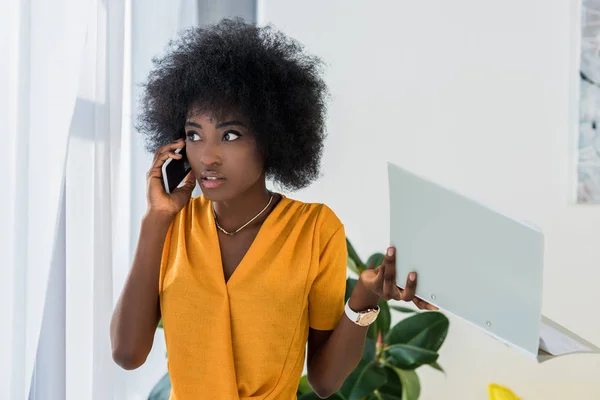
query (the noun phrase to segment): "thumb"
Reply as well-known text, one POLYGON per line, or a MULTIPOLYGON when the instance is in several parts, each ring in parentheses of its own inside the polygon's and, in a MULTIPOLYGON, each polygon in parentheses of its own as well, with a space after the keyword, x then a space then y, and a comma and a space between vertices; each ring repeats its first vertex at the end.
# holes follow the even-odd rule
POLYGON ((181 186, 186 188, 191 187, 192 191, 195 187, 197 182, 194 173, 191 171, 190 171, 184 180, 184 184, 185 185, 181 186))
POLYGON ((179 192, 182 192, 187 195, 190 195, 194 189, 196 185, 196 179, 194 174, 190 171, 186 177, 185 177, 183 185, 179 187, 172 192, 172 194, 175 194, 179 192))
POLYGON ((377 279, 378 275, 378 271, 376 270, 370 269, 366 269, 361 273, 361 277, 366 283, 373 284, 377 279))

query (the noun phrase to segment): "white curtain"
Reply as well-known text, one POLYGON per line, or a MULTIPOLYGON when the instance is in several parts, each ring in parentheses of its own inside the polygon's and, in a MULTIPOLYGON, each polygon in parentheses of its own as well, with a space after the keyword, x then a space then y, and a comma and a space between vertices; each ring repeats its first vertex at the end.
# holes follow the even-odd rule
POLYGON ((12 0, 0 5, 0 26, 2 30, 0 103, 4 151, 3 186, 0 206, 3 230, 0 242, 5 283, 0 295, 6 323, 0 342, 0 399, 113 399, 114 366, 111 359, 108 326, 113 304, 112 272, 113 258, 117 261, 120 255, 115 245, 120 197, 118 189, 122 154, 121 122, 123 93, 125 2, 104 0, 12 0))
POLYGON ((0 335, 0 399, 86 400, 91 399, 145 400, 153 386, 166 371, 165 348, 161 330, 157 332, 153 349, 144 366, 134 371, 122 371, 111 361, 109 323, 112 311, 129 269, 137 241, 140 220, 146 206, 145 175, 151 156, 145 153, 140 138, 132 129, 132 112, 137 108, 138 84, 144 80, 151 66, 151 58, 163 51, 167 42, 181 29, 191 25, 214 22, 223 17, 238 15, 252 21, 255 16, 255 1, 165 0, 11 0, 0 2, 0 130, 2 148, 2 185, 0 189, 0 267, 4 283, 0 295, 4 325, 0 335))

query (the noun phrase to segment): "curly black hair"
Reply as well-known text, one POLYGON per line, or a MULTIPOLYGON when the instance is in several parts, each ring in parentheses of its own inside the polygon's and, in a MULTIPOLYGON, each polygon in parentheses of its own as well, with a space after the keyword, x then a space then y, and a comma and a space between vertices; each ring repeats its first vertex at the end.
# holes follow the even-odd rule
POLYGON ((237 18, 223 20, 216 24, 184 30, 176 39, 169 42, 165 56, 153 58, 153 68, 142 88, 141 108, 136 128, 145 136, 147 150, 153 152, 159 147, 184 136, 184 124, 189 112, 195 110, 211 114, 218 119, 226 115, 240 116, 250 124, 249 128, 255 133, 268 178, 287 189, 296 190, 307 186, 318 177, 325 134, 325 124, 327 89, 321 75, 323 64, 318 57, 306 54, 302 45, 270 26, 258 27, 237 18))

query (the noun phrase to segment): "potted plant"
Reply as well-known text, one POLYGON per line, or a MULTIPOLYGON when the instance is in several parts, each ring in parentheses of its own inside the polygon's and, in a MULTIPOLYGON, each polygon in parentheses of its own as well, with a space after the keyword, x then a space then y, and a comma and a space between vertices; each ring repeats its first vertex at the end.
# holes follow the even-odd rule
MULTIPOLYGON (((383 298, 379 304, 381 310, 377 319, 369 328, 363 356, 359 364, 346 380, 341 389, 329 398, 336 400, 415 400, 419 398, 421 388, 419 378, 415 371, 419 366, 428 365, 443 372, 442 368, 437 362, 439 356, 438 352, 446 337, 450 322, 442 313, 435 311, 420 312, 409 308, 390 305, 383 298), (412 314, 391 327, 391 310, 412 314)), ((369 257, 366 263, 362 262, 351 243, 347 239, 348 257, 348 268, 357 275, 368 268, 372 269, 380 265, 383 260, 383 254, 377 253, 369 257)), ((152 390, 148 400, 168 400, 171 387, 167 373, 152 390)), ((312 390, 307 381, 307 376, 302 376, 297 393, 299 400, 320 399, 312 390)), ((347 277, 346 290, 346 301, 358 280, 347 277)))
MULTIPOLYGON (((379 304, 381 310, 378 318, 369 328, 362 359, 359 364, 346 380, 341 389, 329 398, 337 400, 357 400, 361 399, 372 400, 416 400, 420 394, 420 379, 414 370, 423 365, 428 365, 443 372, 442 368, 437 362, 438 352, 446 337, 450 322, 442 313, 435 311, 418 312, 409 308, 389 305, 383 298, 379 304), (412 314, 391 327, 391 310, 412 314)), ((358 275, 366 269, 374 269, 382 263, 384 255, 380 253, 372 254, 364 264, 348 239, 348 268, 358 275)), ((318 399, 303 376, 298 389, 298 400, 307 400, 318 399)), ((348 299, 357 281, 356 279, 348 278, 346 288, 346 300, 348 299)))

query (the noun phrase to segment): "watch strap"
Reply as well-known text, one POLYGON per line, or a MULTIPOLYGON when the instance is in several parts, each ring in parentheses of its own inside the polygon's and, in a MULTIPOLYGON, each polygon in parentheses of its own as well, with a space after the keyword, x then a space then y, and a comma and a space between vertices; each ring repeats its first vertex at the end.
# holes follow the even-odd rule
POLYGON ((348 318, 353 322, 358 325, 363 326, 368 326, 374 322, 379 312, 379 308, 378 306, 373 309, 368 309, 363 311, 357 312, 351 309, 349 305, 349 299, 345 304, 345 313, 348 318), (374 314, 374 318, 367 324, 364 323, 364 321, 361 321, 362 317, 369 314, 374 314))

